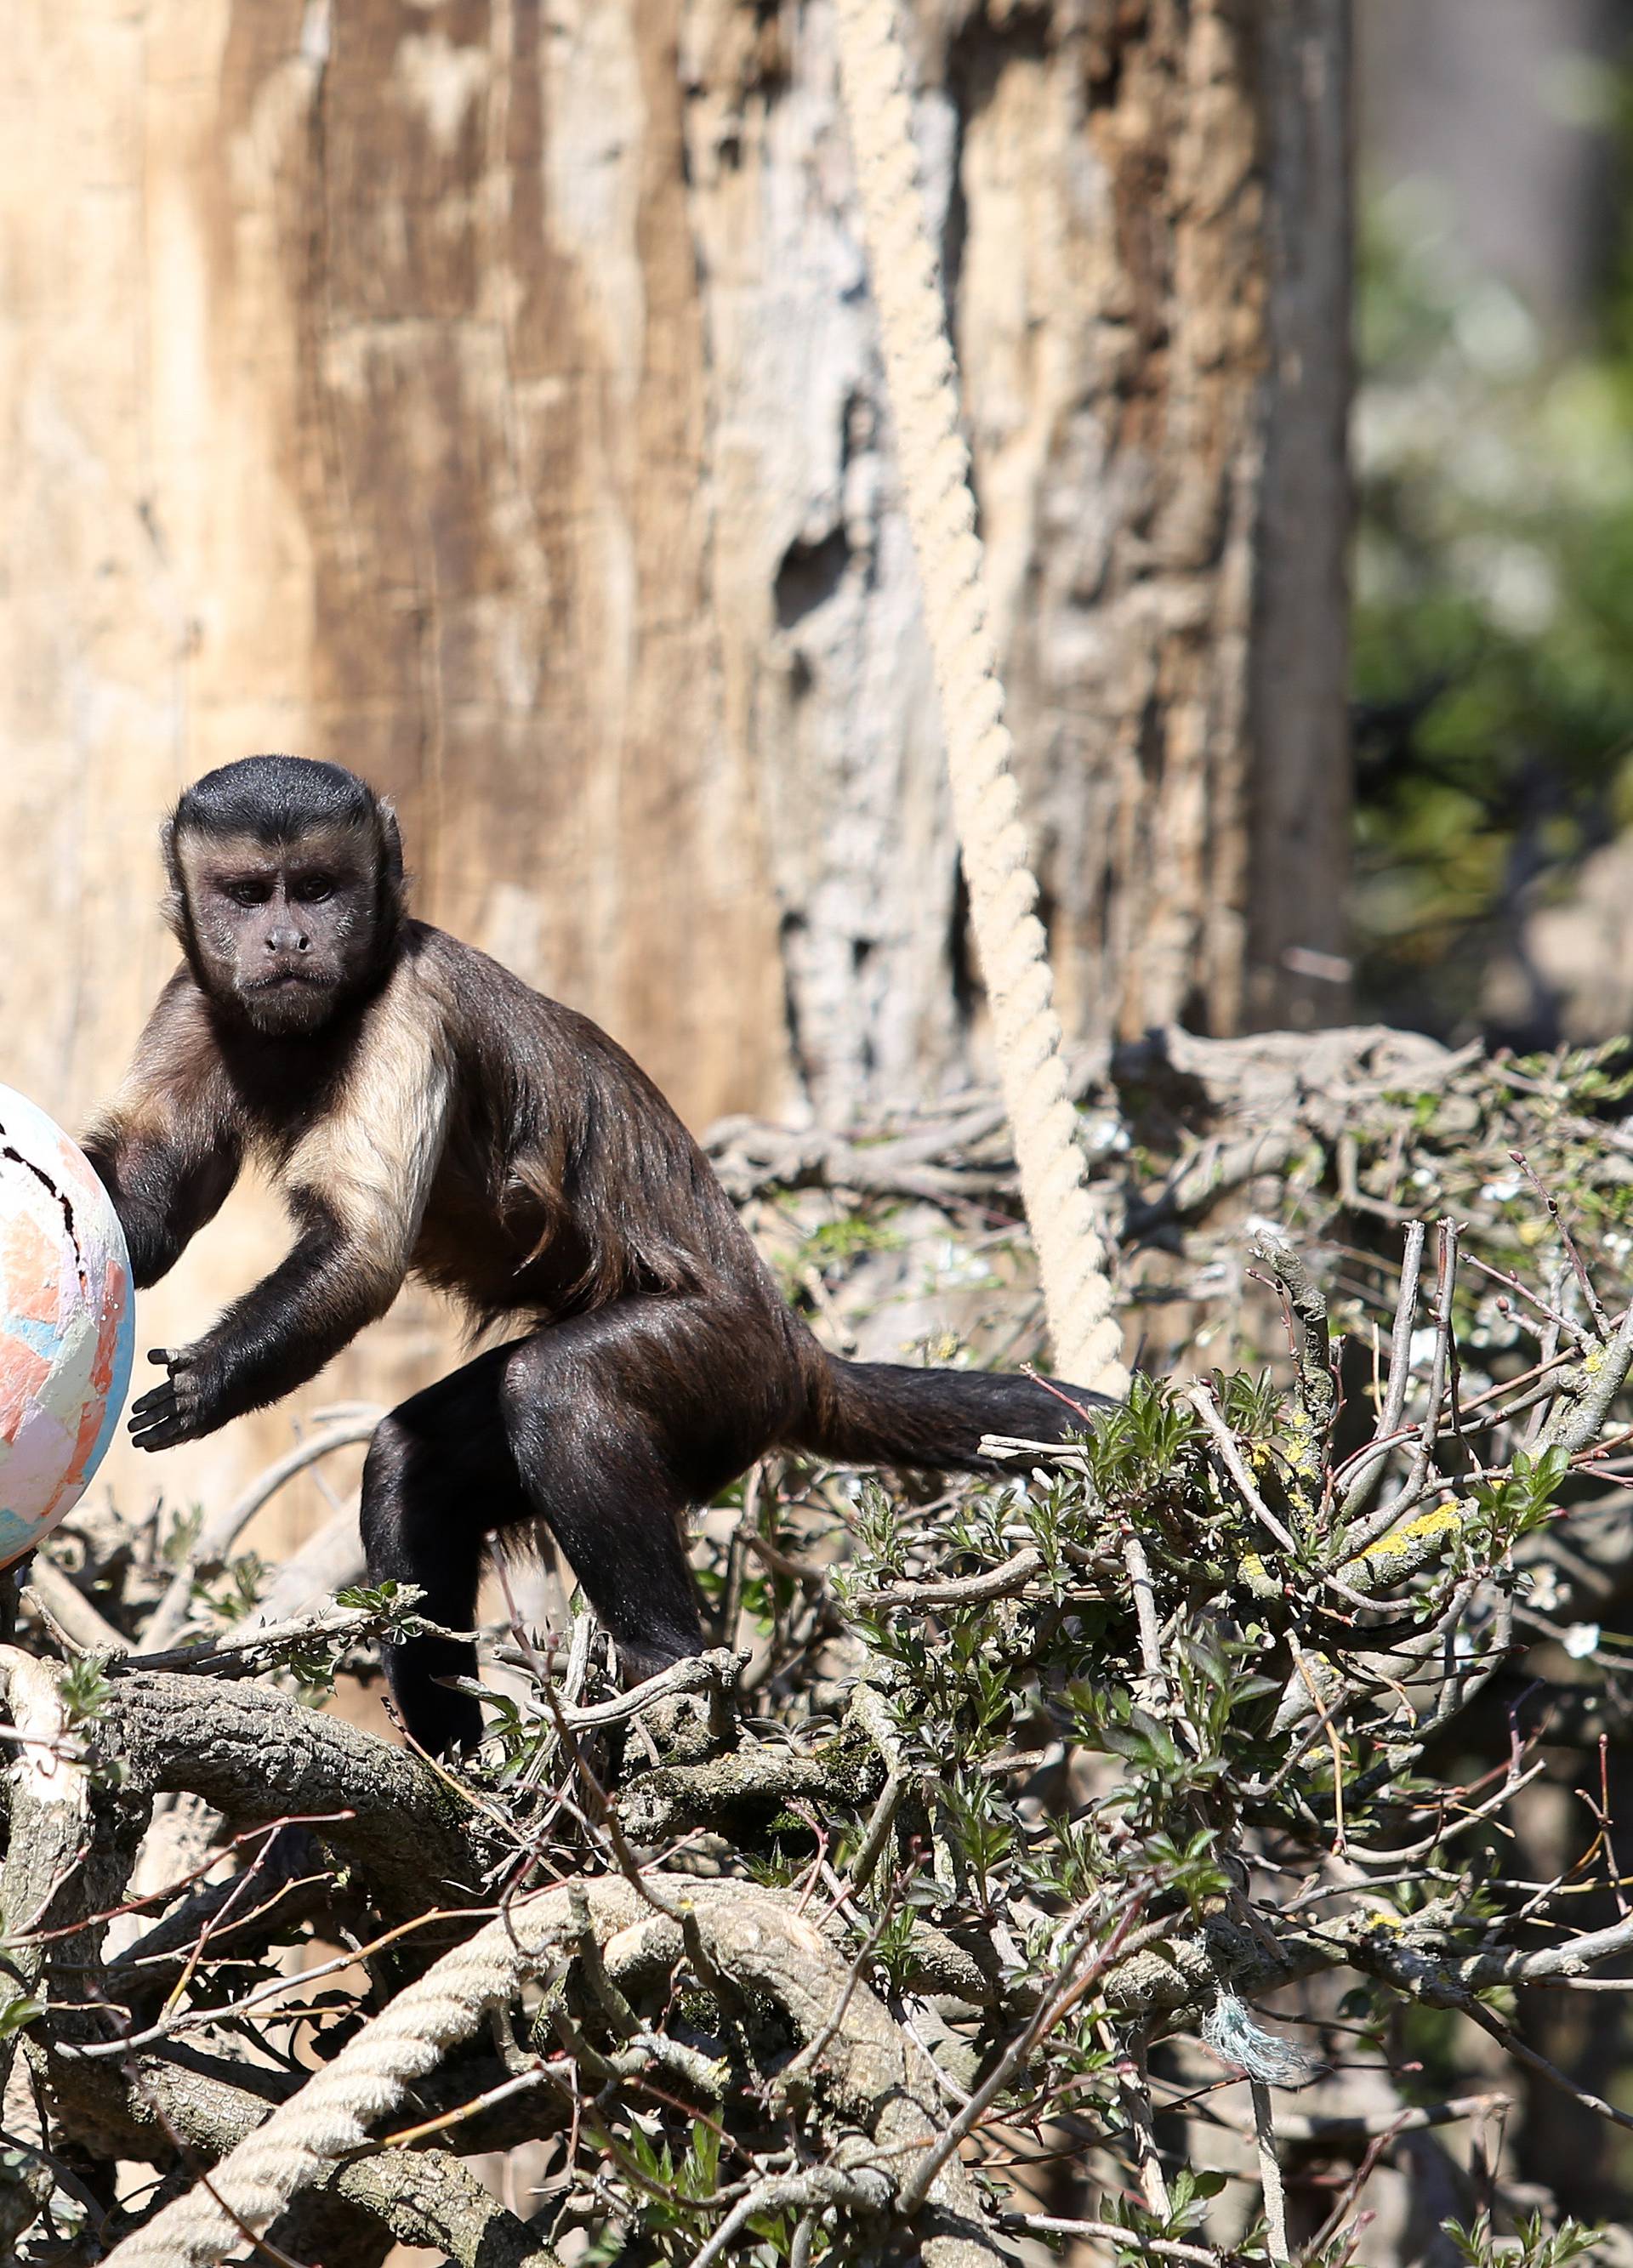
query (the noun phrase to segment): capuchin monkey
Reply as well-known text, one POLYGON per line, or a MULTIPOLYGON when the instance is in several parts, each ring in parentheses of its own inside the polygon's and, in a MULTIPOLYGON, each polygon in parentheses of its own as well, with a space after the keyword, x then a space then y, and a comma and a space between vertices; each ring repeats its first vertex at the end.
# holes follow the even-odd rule
MULTIPOLYGON (((1060 1440, 1097 1396, 1012 1375, 842 1361, 824 1351, 781 1298, 714 1173, 665 1099, 626 1053, 584 1016, 537 993, 483 954, 408 916, 395 816, 359 777, 328 762, 261 755, 211 771, 182 794, 163 833, 168 917, 185 957, 153 1009, 127 1079, 84 1143, 121 1219, 139 1288, 160 1279, 219 1207, 252 1153, 281 1184, 297 1233, 283 1262, 192 1344, 152 1353, 166 1376, 134 1403, 129 1428, 148 1451, 197 1439, 299 1388, 389 1307, 410 1273, 458 1299, 480 1328, 514 1316, 519 1334, 399 1406, 376 1429, 363 1476, 361 1521, 370 1577, 424 1587, 425 1613, 448 1627, 469 1628, 488 1540, 541 1521, 565 1553, 633 1680, 701 1650, 702 1631, 686 1551, 686 1520, 767 1450, 783 1446, 856 1464, 978 1471, 986 1432, 1060 1440)), ((469 1644, 425 1636, 387 1648, 388 1681, 406 1732, 430 1751, 453 1750, 480 1737, 478 1705, 442 1681, 476 1675, 469 1644)))

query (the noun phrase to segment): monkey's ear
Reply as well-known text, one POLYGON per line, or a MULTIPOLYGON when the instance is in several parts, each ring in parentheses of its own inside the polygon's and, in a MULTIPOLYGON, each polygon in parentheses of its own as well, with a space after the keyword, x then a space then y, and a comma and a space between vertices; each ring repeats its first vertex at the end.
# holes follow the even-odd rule
POLYGON ((165 821, 160 828, 160 846, 167 887, 160 903, 160 909, 166 924, 179 939, 185 940, 188 920, 184 877, 178 849, 176 823, 174 817, 165 821))
POLYGON ((380 828, 381 872, 382 882, 391 896, 401 905, 405 895, 403 856, 399 825, 394 806, 381 798, 377 804, 380 828))

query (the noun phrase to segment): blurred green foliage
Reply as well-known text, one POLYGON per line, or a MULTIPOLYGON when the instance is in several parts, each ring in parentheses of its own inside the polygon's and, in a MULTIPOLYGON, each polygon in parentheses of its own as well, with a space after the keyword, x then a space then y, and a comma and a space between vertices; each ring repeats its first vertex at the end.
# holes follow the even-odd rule
POLYGON ((1525 914, 1565 891, 1583 855, 1633 821, 1633 284, 1611 295, 1599 336, 1562 355, 1506 287, 1470 269, 1428 187, 1408 182, 1370 203, 1362 232, 1358 319, 1361 378, 1354 426, 1357 496, 1354 628, 1359 810, 1356 906, 1361 994, 1370 1008, 1399 1021, 1459 1036, 1485 1027, 1528 1046, 1556 1043, 1552 1004, 1518 949, 1525 914), (1511 981, 1494 993, 1490 972, 1506 964, 1511 981))

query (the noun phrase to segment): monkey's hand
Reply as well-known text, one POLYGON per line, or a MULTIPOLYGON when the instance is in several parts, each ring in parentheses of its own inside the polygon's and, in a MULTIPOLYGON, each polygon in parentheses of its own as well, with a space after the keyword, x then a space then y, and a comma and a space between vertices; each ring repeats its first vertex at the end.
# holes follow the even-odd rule
POLYGON ((167 1379, 140 1397, 134 1404, 129 1417, 129 1431, 137 1447, 152 1452, 202 1437, 223 1421, 215 1406, 218 1401, 212 1367, 203 1347, 150 1351, 147 1359, 166 1367, 167 1379))

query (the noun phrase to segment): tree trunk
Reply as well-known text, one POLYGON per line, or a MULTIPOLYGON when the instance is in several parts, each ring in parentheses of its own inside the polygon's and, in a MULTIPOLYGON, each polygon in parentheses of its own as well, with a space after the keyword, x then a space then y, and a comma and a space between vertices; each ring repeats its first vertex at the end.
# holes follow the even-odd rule
MULTIPOLYGON (((8 322, 0 344, 0 810, 12 849, 0 913, 1 1075, 71 1121, 115 1077, 172 954, 154 913, 156 818, 188 777, 255 748, 286 747, 354 764, 398 800, 423 909, 610 1026, 698 1123, 733 1108, 845 1116, 965 1079, 983 1061, 934 706, 853 203, 828 0, 15 0, 1 100, 0 256, 8 322)), ((1018 737, 1068 1030, 1089 1040, 1182 1016, 1211 1030, 1339 1003, 1313 966, 1341 947, 1343 410, 1346 352, 1346 0, 991 0, 979 7, 925 4, 918 19, 921 144, 944 256, 1018 737)), ((277 1245, 267 1207, 237 1204, 144 1311, 145 1344, 185 1340, 277 1245)), ((398 1393, 450 1359, 443 1322, 416 1303, 302 1402, 398 1393)), ((164 1461, 168 1487, 214 1496, 287 1432, 281 1417, 164 1461)))

